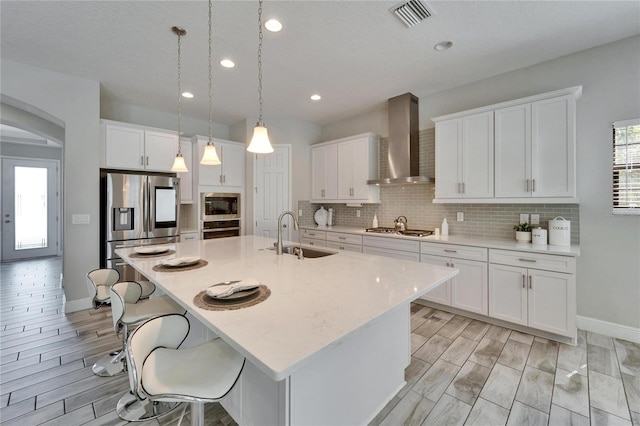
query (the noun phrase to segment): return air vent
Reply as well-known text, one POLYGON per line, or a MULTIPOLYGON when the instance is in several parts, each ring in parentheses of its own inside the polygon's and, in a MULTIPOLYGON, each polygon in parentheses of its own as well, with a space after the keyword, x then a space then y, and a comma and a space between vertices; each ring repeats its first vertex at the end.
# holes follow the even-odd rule
POLYGON ((433 12, 425 3, 420 0, 411 0, 398 4, 389 10, 400 19, 407 27, 411 27, 432 16, 433 12))

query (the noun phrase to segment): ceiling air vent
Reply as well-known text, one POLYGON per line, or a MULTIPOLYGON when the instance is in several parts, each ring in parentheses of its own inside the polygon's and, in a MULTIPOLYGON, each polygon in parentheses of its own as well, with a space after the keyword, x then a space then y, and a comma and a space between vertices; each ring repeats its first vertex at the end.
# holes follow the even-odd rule
POLYGON ((419 0, 408 0, 410 1, 402 2, 389 10, 400 19, 407 27, 411 27, 432 16, 433 14, 432 10, 423 2, 419 0))

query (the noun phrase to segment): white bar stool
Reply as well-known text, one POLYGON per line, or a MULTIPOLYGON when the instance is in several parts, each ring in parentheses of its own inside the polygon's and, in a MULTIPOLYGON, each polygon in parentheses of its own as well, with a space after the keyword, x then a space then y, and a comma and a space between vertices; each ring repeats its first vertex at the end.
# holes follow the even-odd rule
MULTIPOLYGON (((118 270, 107 268, 101 268, 90 271, 87 275, 87 282, 90 288, 93 288, 94 293, 92 301, 95 309, 110 304, 110 286, 119 281, 120 277, 118 270)), ((92 366, 92 370, 95 375, 105 377, 109 377, 124 373, 126 370, 126 366, 124 362, 124 355, 122 348, 106 355, 101 358, 92 366)), ((147 280, 139 282, 142 289, 141 299, 148 298, 155 290, 155 285, 147 280)))
MULTIPOLYGON (((138 282, 120 282, 112 285, 110 289, 110 295, 114 327, 117 333, 122 333, 124 351, 126 353, 131 326, 138 325, 145 321, 158 316, 169 314, 177 314, 184 315, 187 311, 169 297, 165 295, 152 298, 139 304, 142 288, 138 282)), ((178 403, 163 403, 140 398, 133 392, 128 392, 118 401, 117 408, 118 415, 123 419, 129 421, 143 421, 152 419, 165 414, 177 407, 178 403)), ((132 373, 129 368, 129 382, 133 382, 132 373)))
POLYGON ((220 338, 212 340, 195 347, 186 349, 177 349, 187 337, 189 330, 189 321, 184 315, 170 314, 151 319, 140 325, 129 337, 126 353, 130 374, 130 382, 134 393, 141 398, 147 398, 153 401, 170 402, 189 402, 191 409, 191 426, 204 425, 204 403, 218 401, 230 392, 237 381, 244 367, 245 358, 220 338))

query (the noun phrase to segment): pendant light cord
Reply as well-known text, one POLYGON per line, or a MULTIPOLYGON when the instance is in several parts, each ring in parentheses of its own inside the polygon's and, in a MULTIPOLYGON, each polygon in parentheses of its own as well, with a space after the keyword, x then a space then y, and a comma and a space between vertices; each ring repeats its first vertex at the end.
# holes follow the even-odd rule
POLYGON ((208 125, 209 139, 208 144, 213 145, 212 120, 213 120, 212 105, 212 0, 209 0, 208 17, 208 81, 209 111, 209 121, 208 125))
POLYGON ((259 105, 259 117, 258 121, 260 125, 263 125, 263 109, 262 86, 262 46, 263 42, 262 19, 262 6, 263 0, 259 0, 258 18, 259 41, 257 54, 258 60, 258 83, 259 105))
POLYGON ((175 31, 178 37, 178 43, 177 56, 178 54, 177 63, 177 83, 178 91, 177 89, 178 101, 178 109, 177 107, 178 115, 178 132, 177 136, 178 142, 178 151, 177 156, 182 156, 181 151, 180 134, 181 136, 181 96, 182 98, 181 91, 181 36, 187 32, 179 28, 175 31))

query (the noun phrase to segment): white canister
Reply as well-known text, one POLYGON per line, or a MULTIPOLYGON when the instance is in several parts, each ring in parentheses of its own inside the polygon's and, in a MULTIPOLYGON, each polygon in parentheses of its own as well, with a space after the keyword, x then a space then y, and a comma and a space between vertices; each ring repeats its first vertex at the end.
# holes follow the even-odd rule
POLYGON ((547 243, 547 230, 544 229, 540 227, 539 227, 532 230, 532 244, 537 245, 546 245, 547 243))
POLYGON ((557 217, 554 219, 549 221, 549 244, 557 246, 570 246, 571 242, 570 235, 570 222, 562 217, 557 217))

